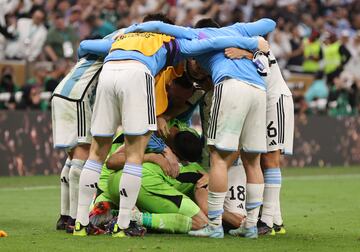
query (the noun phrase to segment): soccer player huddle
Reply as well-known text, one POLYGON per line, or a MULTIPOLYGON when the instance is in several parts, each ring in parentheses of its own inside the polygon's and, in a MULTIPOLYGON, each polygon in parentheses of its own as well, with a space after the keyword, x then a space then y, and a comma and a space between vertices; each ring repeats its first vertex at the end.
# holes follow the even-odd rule
POLYGON ((52 101, 53 134, 54 146, 66 150, 68 157, 61 173, 61 212, 56 229, 64 230, 77 236, 108 233, 113 237, 142 236, 148 231, 175 233, 186 233, 192 236, 223 238, 225 229, 230 235, 256 239, 260 235, 285 234, 280 207, 280 191, 281 185, 280 154, 292 154, 294 120, 292 95, 285 82, 267 41, 263 37, 275 29, 275 22, 266 18, 250 23, 237 23, 223 28, 211 19, 201 19, 193 29, 177 26, 160 13, 145 16, 144 22, 117 31, 102 39, 81 41, 78 51, 79 61, 54 91, 52 101), (189 122, 196 107, 200 108, 202 135, 190 126, 189 122))

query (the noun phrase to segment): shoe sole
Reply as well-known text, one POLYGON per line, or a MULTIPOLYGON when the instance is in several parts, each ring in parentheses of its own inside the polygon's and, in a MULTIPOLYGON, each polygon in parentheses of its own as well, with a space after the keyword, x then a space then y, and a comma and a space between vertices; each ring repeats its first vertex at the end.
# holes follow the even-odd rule
POLYGON ((87 236, 87 234, 85 230, 83 231, 84 230, 76 231, 74 229, 73 236, 76 236, 83 237, 87 236))
POLYGON ((208 236, 204 235, 196 235, 189 232, 188 235, 191 236, 197 237, 212 238, 224 238, 224 234, 222 233, 218 233, 212 234, 208 236))

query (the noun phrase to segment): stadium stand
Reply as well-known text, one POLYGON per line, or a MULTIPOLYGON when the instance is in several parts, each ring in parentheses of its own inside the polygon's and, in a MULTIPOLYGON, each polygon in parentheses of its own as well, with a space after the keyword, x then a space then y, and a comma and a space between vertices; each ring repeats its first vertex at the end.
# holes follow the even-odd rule
MULTIPOLYGON (((315 114, 327 114, 331 116, 342 116, 358 114, 360 110, 360 76, 356 66, 360 63, 360 2, 351 0, 335 1, 308 1, 222 0, 215 1, 185 0, 157 0, 108 0, 104 1, 66 0, 44 1, 17 0, 7 1, 0 1, 0 92, 14 93, 35 85, 38 90, 51 92, 76 60, 76 47, 82 39, 103 37, 118 28, 126 27, 140 20, 146 14, 160 11, 165 13, 179 25, 192 26, 202 17, 213 17, 220 25, 227 25, 239 21, 245 22, 265 17, 269 17, 277 21, 277 28, 269 37, 272 49, 294 93, 298 113, 315 114), (40 61, 45 63, 39 65, 40 61)), ((14 99, 9 99, 14 95, 5 95, 0 104, 1 109, 13 109, 19 107, 14 99), (10 97, 5 102, 4 97, 10 97)), ((47 109, 47 105, 30 107, 35 108, 47 109)))

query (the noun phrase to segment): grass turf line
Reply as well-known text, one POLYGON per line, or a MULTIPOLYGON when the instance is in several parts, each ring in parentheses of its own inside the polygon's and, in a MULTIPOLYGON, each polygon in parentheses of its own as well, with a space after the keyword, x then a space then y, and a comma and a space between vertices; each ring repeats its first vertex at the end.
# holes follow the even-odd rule
POLYGON ((360 199, 359 195, 360 187, 360 167, 344 168, 283 169, 284 178, 282 194, 282 203, 283 215, 288 233, 284 236, 262 237, 257 240, 249 240, 227 236, 223 240, 189 237, 185 235, 174 235, 158 234, 148 235, 143 238, 134 238, 114 239, 108 236, 88 237, 75 237, 55 230, 55 223, 57 219, 59 210, 59 189, 57 176, 48 176, 20 177, 10 178, 0 177, 0 228, 8 232, 9 237, 0 239, 0 251, 68 251, 72 250, 79 251, 201 251, 324 251, 360 251, 360 221, 359 217, 360 207, 360 199))

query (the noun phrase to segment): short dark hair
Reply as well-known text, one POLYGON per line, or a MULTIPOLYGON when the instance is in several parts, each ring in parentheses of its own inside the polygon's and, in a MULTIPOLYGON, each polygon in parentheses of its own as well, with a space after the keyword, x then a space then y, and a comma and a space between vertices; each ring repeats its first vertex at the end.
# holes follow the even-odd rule
POLYGON ((154 21, 162 21, 162 22, 174 25, 174 22, 168 18, 165 14, 159 13, 153 13, 155 14, 150 14, 146 15, 143 19, 143 22, 154 21))
POLYGON ((210 18, 203 18, 205 19, 201 19, 195 24, 195 28, 207 28, 205 27, 219 28, 221 27, 216 21, 210 18))
POLYGON ((202 151, 203 145, 201 139, 193 133, 189 131, 180 131, 175 135, 174 142, 174 151, 180 159, 186 161, 195 162, 201 160, 202 151))
POLYGON ((193 83, 188 77, 186 74, 183 74, 182 76, 173 80, 174 84, 175 84, 184 88, 187 89, 193 88, 193 83))
POLYGON ((42 13, 44 16, 44 20, 46 20, 47 13, 46 12, 42 7, 36 6, 32 8, 30 12, 31 17, 34 13, 38 11, 42 12, 42 13))

